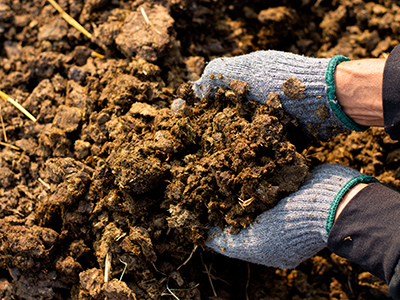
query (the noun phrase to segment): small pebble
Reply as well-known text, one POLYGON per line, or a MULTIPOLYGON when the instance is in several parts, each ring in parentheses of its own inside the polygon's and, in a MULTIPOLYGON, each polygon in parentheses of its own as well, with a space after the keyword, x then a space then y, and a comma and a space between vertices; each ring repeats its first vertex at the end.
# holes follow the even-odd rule
POLYGON ((174 100, 171 105, 171 111, 175 114, 176 114, 180 113, 184 106, 185 106, 186 102, 186 101, 181 98, 178 98, 174 100))

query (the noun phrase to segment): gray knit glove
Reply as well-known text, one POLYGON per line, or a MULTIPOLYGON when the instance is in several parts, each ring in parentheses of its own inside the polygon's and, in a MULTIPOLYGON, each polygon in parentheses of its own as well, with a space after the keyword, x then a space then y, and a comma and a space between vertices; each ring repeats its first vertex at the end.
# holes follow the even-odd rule
POLYGON ((338 204, 347 191, 357 184, 378 181, 374 178, 364 175, 348 167, 340 165, 326 164, 313 170, 310 178, 306 180, 298 191, 283 199, 273 208, 261 214, 253 224, 234 235, 228 233, 229 228, 224 230, 217 228, 211 229, 206 245, 216 251, 224 255, 246 261, 279 268, 294 268, 303 261, 311 257, 326 246, 328 235, 332 226, 338 204))
POLYGON ((249 84, 248 98, 264 104, 271 92, 278 93, 284 110, 290 115, 298 119, 305 132, 319 139, 325 140, 339 133, 350 130, 363 131, 366 127, 358 125, 343 112, 336 98, 334 76, 336 66, 340 63, 349 59, 343 56, 336 56, 331 59, 324 59, 312 58, 284 52, 270 50, 266 51, 259 51, 244 55, 231 58, 221 58, 212 60, 206 67, 202 76, 193 86, 196 96, 200 98, 214 95, 218 87, 228 87, 228 83, 233 80, 245 81, 249 84))

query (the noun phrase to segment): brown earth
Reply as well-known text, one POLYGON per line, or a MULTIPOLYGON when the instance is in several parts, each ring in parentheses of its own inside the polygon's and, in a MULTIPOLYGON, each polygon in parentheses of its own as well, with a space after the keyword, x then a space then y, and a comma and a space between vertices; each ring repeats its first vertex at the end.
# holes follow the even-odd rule
MULTIPOLYGON (((260 212, 269 208, 281 197, 297 189, 310 167, 326 162, 343 163, 371 175, 400 190, 400 165, 398 144, 379 129, 341 135, 323 144, 300 139, 294 122, 284 115, 275 96, 270 94, 268 107, 244 100, 246 84, 232 81, 230 90, 220 90, 215 100, 194 98, 186 81, 199 78, 207 60, 224 55, 237 55, 268 48, 321 57, 342 54, 352 58, 385 57, 397 43, 400 30, 399 6, 390 1, 267 1, 197 1, 175 0, 155 1, 59 0, 59 4, 94 35, 91 41, 66 23, 48 2, 35 0, 1 0, 0 8, 0 89, 18 101, 39 120, 34 124, 8 102, 0 102, 2 123, 0 163, 0 298, 8 299, 247 299, 387 299, 387 286, 360 268, 326 250, 303 263, 295 270, 281 270, 248 264, 212 253, 202 245, 207 229, 214 224, 221 226, 233 225, 235 231, 251 222, 260 212), (105 54, 104 59, 97 56, 92 50, 105 54)), ((293 78, 287 85, 288 92, 301 99, 302 89, 293 78)))

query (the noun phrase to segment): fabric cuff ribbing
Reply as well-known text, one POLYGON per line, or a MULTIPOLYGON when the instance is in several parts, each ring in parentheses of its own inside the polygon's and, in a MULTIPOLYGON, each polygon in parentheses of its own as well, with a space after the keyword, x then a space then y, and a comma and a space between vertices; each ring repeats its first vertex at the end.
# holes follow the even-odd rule
POLYGON ((330 206, 327 219, 326 228, 326 229, 328 236, 333 225, 337 208, 340 202, 345 195, 351 188, 360 183, 364 183, 379 182, 375 177, 364 175, 360 176, 358 176, 353 178, 346 183, 339 191, 334 198, 330 206))
POLYGON ((340 55, 335 55, 329 62, 326 71, 325 76, 325 80, 327 87, 327 95, 328 101, 336 117, 346 126, 350 129, 360 132, 365 131, 369 127, 359 125, 349 118, 343 111, 336 97, 335 88, 335 78, 334 76, 336 68, 340 63, 346 61, 350 61, 350 59, 344 56, 340 55))

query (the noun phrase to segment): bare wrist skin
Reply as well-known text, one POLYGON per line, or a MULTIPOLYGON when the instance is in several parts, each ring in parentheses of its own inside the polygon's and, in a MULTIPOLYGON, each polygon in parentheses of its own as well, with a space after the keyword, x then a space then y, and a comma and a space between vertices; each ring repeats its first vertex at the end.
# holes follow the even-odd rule
POLYGON ((336 221, 336 220, 347 204, 351 201, 354 196, 364 188, 368 185, 364 183, 360 183, 356 185, 348 191, 339 203, 338 207, 337 208, 334 220, 336 221))
POLYGON ((363 59, 343 62, 336 67, 335 76, 335 88, 336 96, 345 114, 351 118, 354 122, 364 126, 373 126, 384 127, 383 113, 382 92, 383 73, 386 59, 363 59))

